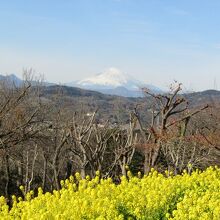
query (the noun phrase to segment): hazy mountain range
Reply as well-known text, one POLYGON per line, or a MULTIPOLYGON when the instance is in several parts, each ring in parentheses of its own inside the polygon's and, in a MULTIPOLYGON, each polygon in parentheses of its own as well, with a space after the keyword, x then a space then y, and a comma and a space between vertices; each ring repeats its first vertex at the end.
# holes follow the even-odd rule
MULTIPOLYGON (((2 75, 0 73, 0 81, 4 81, 8 83, 10 86, 10 84, 15 86, 18 87, 22 85, 24 81, 15 75, 16 74, 2 75)), ((42 85, 44 86, 48 86, 57 85, 54 83, 46 82, 42 82, 42 85)), ((36 85, 38 82, 34 80, 31 81, 32 85, 36 85)))
MULTIPOLYGON (((100 92, 104 94, 115 95, 127 97, 143 97, 143 92, 142 94, 141 88, 147 88, 154 93, 161 93, 162 91, 161 89, 153 85, 144 83, 126 74, 115 68, 109 68, 103 72, 94 76, 93 76, 77 81, 67 83, 63 84, 70 87, 77 87, 83 89, 91 90, 100 92)), ((7 76, 0 75, 0 80, 4 80, 14 84, 15 86, 19 86, 21 85, 23 81, 14 74, 9 74, 11 75, 5 75, 7 76)), ((47 82, 43 84, 47 86, 50 85, 55 85, 55 84, 47 82)))
MULTIPOLYGON (((159 88, 150 84, 145 84, 123 73, 115 68, 111 68, 101 73, 96 75, 82 80, 64 84, 63 86, 67 88, 69 87, 68 91, 70 91, 71 95, 80 97, 87 96, 101 97, 104 99, 109 96, 102 95, 102 94, 119 96, 131 98, 134 97, 143 97, 141 90, 141 88, 147 88, 155 93, 159 93, 164 92, 159 88)), ((220 91, 210 90, 200 92, 195 92, 187 93, 187 97, 192 100, 196 103, 200 103, 208 101, 210 103, 220 103, 220 91)), ((18 77, 14 74, 6 75, 0 75, 0 80, 6 81, 18 87, 23 84, 23 80, 18 77)), ((45 82, 41 85, 48 87, 53 86, 57 86, 55 83, 45 82)), ((33 85, 37 81, 32 81, 33 85)))
POLYGON ((18 87, 22 85, 23 81, 23 80, 19 78, 14 74, 9 74, 11 75, 0 75, 0 79, 1 81, 5 81, 9 83, 11 83, 18 87))

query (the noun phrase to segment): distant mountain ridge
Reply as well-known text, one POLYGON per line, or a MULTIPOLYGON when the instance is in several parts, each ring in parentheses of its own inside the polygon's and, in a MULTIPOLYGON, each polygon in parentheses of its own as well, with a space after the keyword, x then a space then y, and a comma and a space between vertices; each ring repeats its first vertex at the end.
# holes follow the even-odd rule
POLYGON ((3 81, 7 82, 8 83, 13 84, 18 87, 22 85, 23 81, 14 74, 10 74, 8 75, 0 75, 0 80, 3 81))
MULTIPOLYGON (((117 87, 114 89, 119 90, 121 95, 114 94, 116 90, 107 89, 106 94, 102 92, 98 91, 94 91, 93 89, 84 89, 76 87, 65 86, 61 86, 53 83, 46 82, 42 84, 47 92, 45 93, 51 94, 49 93, 54 93, 58 87, 63 87, 63 88, 68 96, 72 97, 72 96, 81 98, 86 97, 93 97, 95 101, 97 99, 107 100, 111 100, 117 98, 128 100, 139 100, 143 98, 135 94, 135 90, 131 91, 127 90, 123 87, 117 87), (131 92, 130 96, 127 96, 128 92, 131 92), (124 95, 121 93, 125 93, 124 95)), ((204 90, 206 91, 194 92, 193 92, 181 94, 182 95, 194 106, 200 105, 206 103, 206 104, 210 104, 210 106, 220 106, 220 91, 216 90, 204 90)), ((6 75, 1 75, 0 73, 0 81, 3 80, 12 83, 16 86, 20 86, 23 84, 23 80, 19 78, 14 74, 6 75)), ((35 85, 36 81, 33 81, 33 85, 35 85)))
POLYGON ((148 84, 146 84, 128 75, 123 73, 119 70, 116 68, 109 68, 103 72, 94 76, 89 77, 85 79, 70 83, 65 84, 68 86, 80 87, 78 88, 88 89, 104 93, 105 94, 117 95, 127 97, 143 97, 143 92, 142 94, 141 88, 147 88, 153 92, 156 93, 160 93, 163 91, 162 90, 155 86, 148 84))
MULTIPOLYGON (((8 83, 9 84, 13 85, 17 87, 19 87, 23 85, 24 81, 25 80, 21 79, 14 74, 12 74, 4 75, 0 74, 0 81, 4 81, 8 83)), ((48 86, 55 85, 55 83, 45 82, 44 81, 42 85, 44 86, 48 86)), ((39 84, 38 83, 38 81, 36 80, 34 80, 29 82, 33 85, 39 84)))

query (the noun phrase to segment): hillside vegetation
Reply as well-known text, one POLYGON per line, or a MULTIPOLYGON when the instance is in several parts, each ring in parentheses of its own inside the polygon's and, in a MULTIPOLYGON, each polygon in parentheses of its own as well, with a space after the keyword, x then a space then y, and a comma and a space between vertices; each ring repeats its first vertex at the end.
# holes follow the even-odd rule
POLYGON ((18 86, 0 80, 0 183, 1 209, 3 219, 20 217, 24 219, 37 218, 41 215, 43 219, 55 218, 60 219, 76 218, 77 214, 81 219, 107 218, 132 219, 157 219, 176 218, 180 215, 190 214, 191 209, 182 205, 181 200, 188 205, 188 197, 192 197, 195 202, 192 209, 192 213, 207 213, 207 219, 216 216, 217 202, 204 211, 198 195, 218 201, 219 179, 219 169, 210 168, 204 172, 200 173, 195 170, 205 170, 211 166, 219 166, 220 156, 220 123, 218 91, 211 91, 189 94, 181 94, 182 84, 175 83, 168 94, 155 94, 143 88, 144 98, 129 98, 106 95, 97 92, 60 86, 47 86, 35 80, 34 86, 27 78, 18 86), (78 172, 76 177, 71 176, 78 172))

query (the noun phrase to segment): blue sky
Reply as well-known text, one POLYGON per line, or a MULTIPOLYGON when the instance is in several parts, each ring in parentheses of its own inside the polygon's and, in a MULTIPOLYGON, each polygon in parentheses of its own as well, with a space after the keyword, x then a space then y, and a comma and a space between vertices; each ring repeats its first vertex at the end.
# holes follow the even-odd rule
POLYGON ((25 0, 0 0, 0 73, 15 73, 21 77, 22 69, 31 67, 37 72, 43 74, 48 81, 63 83, 80 79, 96 74, 110 67, 115 67, 142 81, 166 88, 174 79, 182 82, 187 90, 201 90, 213 88, 215 80, 219 90, 220 83, 220 0, 105 0, 25 0))

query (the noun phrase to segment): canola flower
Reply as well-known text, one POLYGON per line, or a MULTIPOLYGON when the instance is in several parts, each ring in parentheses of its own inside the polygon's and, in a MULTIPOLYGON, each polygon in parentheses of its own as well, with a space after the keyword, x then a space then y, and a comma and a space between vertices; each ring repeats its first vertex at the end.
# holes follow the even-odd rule
POLYGON ((143 219, 147 220, 170 219, 186 220, 184 219, 201 220, 220 220, 220 169, 216 167, 210 167, 202 172, 197 170, 189 174, 185 172, 181 175, 174 176, 168 172, 163 175, 154 170, 147 176, 141 177, 140 172, 136 178, 128 171, 128 179, 122 175, 121 179, 121 183, 117 185, 113 183, 112 179, 101 179, 98 171, 95 178, 90 180, 88 176, 84 179, 80 179, 79 173, 62 182, 61 180, 62 190, 44 193, 40 187, 38 190, 38 194, 35 198, 32 190, 25 195, 25 199, 12 197, 13 205, 10 210, 4 197, 0 197, 0 219, 9 219, 38 220, 42 219, 53 220, 72 219, 76 220, 85 219, 96 219, 100 220, 109 219, 109 220, 116 219, 120 220, 127 219, 143 219))

